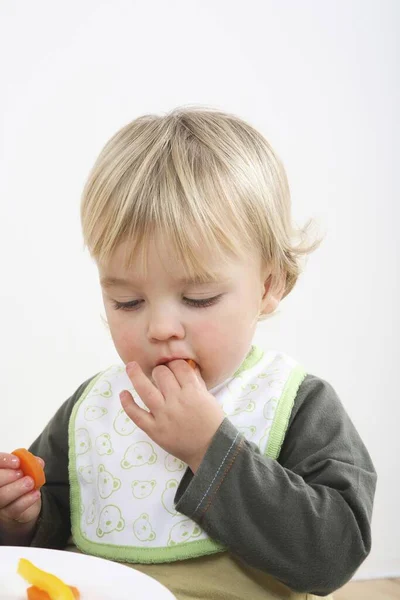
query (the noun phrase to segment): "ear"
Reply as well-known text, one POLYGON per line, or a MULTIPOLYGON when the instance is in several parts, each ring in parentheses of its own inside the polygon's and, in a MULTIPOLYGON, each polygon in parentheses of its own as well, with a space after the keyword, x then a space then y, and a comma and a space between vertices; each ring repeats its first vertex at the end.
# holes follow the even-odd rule
POLYGON ((277 278, 270 273, 268 277, 265 279, 264 283, 260 309, 260 314, 271 314, 276 310, 284 294, 285 288, 286 274, 283 273, 277 278))

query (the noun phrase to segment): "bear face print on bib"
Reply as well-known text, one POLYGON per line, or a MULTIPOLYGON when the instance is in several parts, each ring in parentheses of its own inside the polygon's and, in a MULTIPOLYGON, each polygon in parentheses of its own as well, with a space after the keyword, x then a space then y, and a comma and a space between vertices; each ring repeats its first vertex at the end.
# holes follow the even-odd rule
MULTIPOLYGON (((88 386, 74 407, 69 424, 69 460, 72 530, 75 543, 82 551, 112 559, 144 563, 173 561, 223 551, 225 547, 208 537, 198 524, 176 510, 174 500, 176 492, 187 465, 161 448, 130 420, 121 407, 119 393, 125 389, 130 391, 138 405, 146 407, 134 389, 122 365, 115 365, 97 376, 88 386)), ((264 351, 253 346, 245 361, 232 378, 216 388, 215 396, 226 416, 248 440, 258 445, 262 453, 274 459, 278 457, 296 394, 306 374, 293 359, 281 353, 264 351)))

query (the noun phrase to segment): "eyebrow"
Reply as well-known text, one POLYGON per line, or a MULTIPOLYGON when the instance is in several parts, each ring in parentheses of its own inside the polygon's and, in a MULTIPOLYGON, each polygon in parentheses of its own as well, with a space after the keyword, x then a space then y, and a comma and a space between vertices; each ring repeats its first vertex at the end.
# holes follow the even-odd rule
MULTIPOLYGON (((100 283, 103 288, 118 287, 125 287, 141 285, 143 281, 137 281, 131 280, 110 276, 105 276, 100 278, 100 283)), ((182 285, 199 284, 206 284, 215 283, 223 281, 226 281, 226 279, 221 279, 218 275, 214 275, 207 278, 206 280, 200 277, 192 277, 194 278, 183 277, 176 282, 182 285)))

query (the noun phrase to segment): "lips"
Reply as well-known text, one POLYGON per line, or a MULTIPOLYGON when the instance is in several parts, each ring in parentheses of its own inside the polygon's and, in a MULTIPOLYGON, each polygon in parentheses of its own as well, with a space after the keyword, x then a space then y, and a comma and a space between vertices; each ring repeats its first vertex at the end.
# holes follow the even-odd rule
POLYGON ((164 357, 160 359, 157 361, 156 366, 162 365, 170 362, 174 360, 185 360, 187 361, 192 359, 185 358, 180 356, 175 356, 173 357, 164 357))

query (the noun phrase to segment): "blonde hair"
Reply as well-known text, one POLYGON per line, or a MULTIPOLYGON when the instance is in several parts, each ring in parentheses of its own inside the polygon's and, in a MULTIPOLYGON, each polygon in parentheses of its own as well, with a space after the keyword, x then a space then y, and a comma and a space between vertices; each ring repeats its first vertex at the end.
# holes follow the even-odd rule
POLYGON ((307 244, 306 235, 309 224, 297 231, 292 225, 289 188, 284 168, 267 141, 257 130, 236 116, 208 108, 178 108, 164 116, 146 115, 136 119, 121 129, 110 139, 101 152, 89 176, 83 192, 81 214, 84 241, 92 257, 99 263, 107 262, 121 242, 128 241, 128 266, 150 238, 160 232, 171 243, 188 276, 206 279, 210 275, 202 260, 201 247, 203 243, 223 260, 229 255, 237 257, 250 250, 258 249, 264 264, 271 268, 272 286, 284 280, 284 297, 293 289, 300 272, 300 259, 318 246, 319 241, 307 244))

